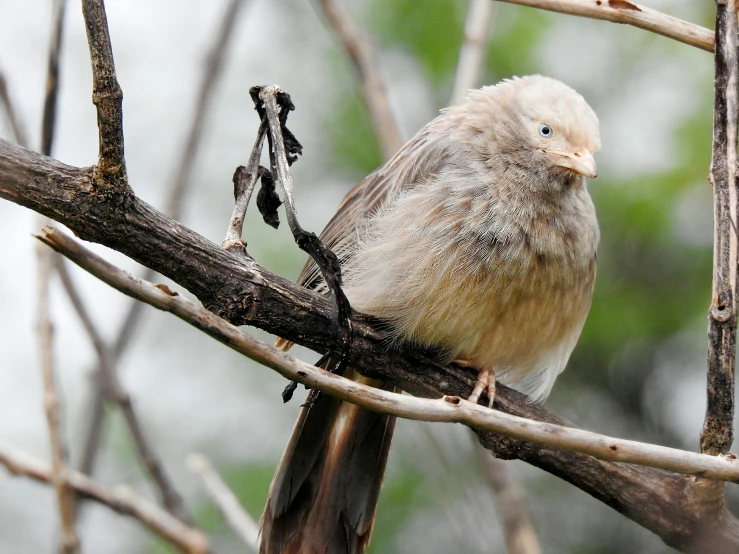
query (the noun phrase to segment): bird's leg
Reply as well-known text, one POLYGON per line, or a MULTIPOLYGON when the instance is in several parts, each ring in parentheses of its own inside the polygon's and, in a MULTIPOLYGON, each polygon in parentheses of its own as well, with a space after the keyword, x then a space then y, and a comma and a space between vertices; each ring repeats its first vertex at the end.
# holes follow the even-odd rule
MULTIPOLYGON (((492 408, 496 393, 496 382, 494 369, 490 368, 480 368, 478 371, 478 376, 473 390, 468 400, 477 404, 483 391, 485 391, 489 400, 488 407, 492 408)), ((475 367, 475 365, 470 359, 458 359, 451 362, 461 367, 475 367)))

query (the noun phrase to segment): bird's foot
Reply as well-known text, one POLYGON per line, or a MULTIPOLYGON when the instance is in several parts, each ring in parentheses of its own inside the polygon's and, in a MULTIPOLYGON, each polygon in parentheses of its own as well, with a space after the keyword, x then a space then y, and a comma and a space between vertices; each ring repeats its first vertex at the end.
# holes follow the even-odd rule
POLYGON ((496 394, 496 382, 494 369, 489 368, 480 368, 475 386, 468 400, 477 404, 482 393, 486 392, 488 399, 488 407, 492 408, 496 394))

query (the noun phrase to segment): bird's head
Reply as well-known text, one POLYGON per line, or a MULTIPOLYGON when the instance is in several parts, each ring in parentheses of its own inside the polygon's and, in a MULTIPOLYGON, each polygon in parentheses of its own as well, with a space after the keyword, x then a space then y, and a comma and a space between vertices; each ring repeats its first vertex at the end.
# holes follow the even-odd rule
POLYGON ((514 165, 539 174, 546 171, 551 177, 580 175, 594 179, 598 174, 594 155, 600 148, 599 122, 596 115, 581 95, 558 80, 538 75, 533 75, 504 81, 492 87, 486 87, 469 95, 467 107, 479 103, 484 106, 473 125, 482 130, 491 153, 502 154, 514 165), (484 123, 479 118, 483 113, 488 114, 484 123))

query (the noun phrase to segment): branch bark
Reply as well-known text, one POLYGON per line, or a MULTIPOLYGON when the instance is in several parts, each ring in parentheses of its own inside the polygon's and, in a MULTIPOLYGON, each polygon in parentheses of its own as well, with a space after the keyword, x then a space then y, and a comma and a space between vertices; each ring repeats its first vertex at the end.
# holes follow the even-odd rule
MULTIPOLYGON (((80 495, 94 500, 121 514, 130 516, 138 520, 153 532, 174 545, 184 552, 191 554, 208 554, 208 541, 202 531, 188 526, 147 500, 137 496, 127 488, 122 486, 110 489, 98 484, 82 473, 71 471, 65 477, 65 484, 77 491, 80 495)), ((53 482, 53 472, 47 465, 25 452, 0 440, 0 461, 12 474, 25 476, 40 482, 49 483, 53 482)))
POLYGON ((498 0, 508 3, 538 8, 544 10, 631 25, 678 41, 710 52, 714 51, 714 33, 708 29, 679 19, 627 0, 498 0))
POLYGON ((714 250, 712 296, 709 312, 708 343, 707 406, 701 438, 701 451, 710 454, 727 453, 733 441, 734 389, 734 376, 736 343, 737 245, 737 117, 739 113, 739 59, 737 53, 737 4, 735 0, 717 2, 716 31, 715 78, 713 147, 710 178, 714 196, 714 250))
MULTIPOLYGON (((238 325, 251 324, 321 352, 331 337, 330 321, 331 313, 328 299, 293 284, 258 267, 253 261, 231 255, 131 195, 119 211, 118 204, 92 193, 92 170, 73 168, 0 140, 0 196, 58 218, 81 236, 109 246, 151 266, 193 292, 207 307, 238 325)), ((659 535, 667 544, 690 551, 699 552, 709 527, 711 542, 719 541, 731 549, 739 549, 739 526, 734 518, 722 508, 713 511, 705 518, 706 511, 696 509, 692 496, 691 480, 663 471, 601 461, 586 455, 553 450, 488 432, 480 433, 481 442, 499 457, 521 459, 563 478, 659 535)), ((383 333, 361 314, 355 314, 355 338, 352 349, 352 366, 369 376, 386 380, 417 396, 436 397, 443 395, 467 396, 474 385, 475 376, 463 368, 439 366, 430 355, 418 352, 393 353, 385 350, 383 333)), ((501 387, 494 406, 502 412, 559 425, 564 423, 561 419, 512 390, 501 387)))

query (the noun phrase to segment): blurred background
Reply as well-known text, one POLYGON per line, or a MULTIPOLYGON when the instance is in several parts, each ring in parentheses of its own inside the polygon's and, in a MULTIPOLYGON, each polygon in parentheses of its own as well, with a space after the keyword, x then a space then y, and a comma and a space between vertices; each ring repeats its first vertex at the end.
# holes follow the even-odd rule
MULTIPOLYGON (((706 52, 630 27, 495 3, 481 85, 515 75, 542 73, 562 80, 583 94, 601 119, 603 149, 597 158, 600 176, 590 186, 603 232, 593 309, 566 372, 560 377, 546 406, 577 424, 598 432, 697 451, 705 403, 706 314, 711 284, 712 200, 707 178, 710 161, 713 59, 706 52)), ((224 237, 233 203, 231 177, 236 166, 245 164, 259 123, 247 91, 251 85, 278 83, 297 104, 288 125, 305 147, 303 157, 293 167, 298 212, 304 228, 320 232, 346 191, 383 160, 347 58, 316 4, 297 0, 245 0, 202 133, 180 220, 218 245, 224 237)), ((260 516, 272 473, 289 435, 300 400, 284 405, 279 395, 286 382, 276 374, 245 359, 174 318, 147 307, 118 368, 146 432, 195 520, 209 533, 218 552, 244 551, 185 464, 186 455, 197 450, 209 456, 254 518, 260 516)), ((131 185, 138 196, 162 210, 179 161, 202 73, 227 2, 108 0, 106 4, 119 81, 123 89, 126 154, 131 185)), ((498 512, 468 432, 461 426, 399 422, 371 549, 375 553, 505 552, 498 512)), ((354 0, 341 2, 369 32, 377 49, 380 69, 405 141, 450 101, 468 4, 463 0, 354 0)), ((0 202, 0 418, 0 437, 49 460, 35 324, 35 214, 8 202, 0 202)), ((670 553, 658 538, 572 486, 518 461, 507 465, 522 485, 544 553, 670 553)), ((33 147, 38 147, 52 9, 49 0, 0 0, 0 66, 33 147)), ((70 165, 89 166, 97 160, 97 131, 86 37, 78 1, 67 6, 61 65, 61 86, 55 157, 70 165)), ((80 459, 96 356, 57 279, 52 280, 54 355, 63 401, 64 428, 74 465, 80 459)), ((58 514, 52 489, 0 471, 0 553, 50 553, 58 534, 58 514)), ((160 553, 173 551, 134 521, 88 502, 79 518, 83 552, 160 553)), ((146 497, 156 498, 118 410, 107 410, 95 478, 106 484, 126 483, 146 497)), ((249 252, 261 265, 295 280, 305 259, 286 230, 266 227, 252 206, 245 232, 249 252)), ((104 338, 114 340, 130 300, 72 267, 73 275, 104 338)), ((713 2, 644 0, 645 4, 712 29, 713 2)), ((110 261, 140 274, 140 267, 121 255, 93 244, 110 261)), ((0 137, 13 139, 7 120, 0 115, 0 137)), ((300 350, 300 357, 314 362, 318 355, 300 350)))

